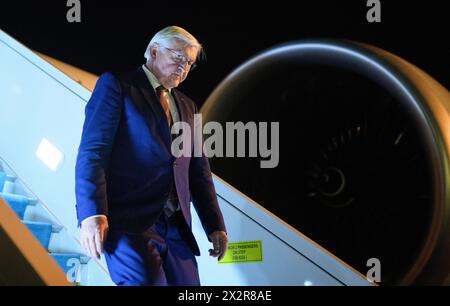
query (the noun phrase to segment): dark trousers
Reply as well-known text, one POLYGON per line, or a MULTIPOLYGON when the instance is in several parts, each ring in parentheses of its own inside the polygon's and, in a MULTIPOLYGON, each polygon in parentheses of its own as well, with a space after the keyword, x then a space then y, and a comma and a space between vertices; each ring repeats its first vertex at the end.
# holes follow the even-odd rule
POLYGON ((181 211, 177 211, 169 218, 163 213, 157 222, 142 234, 134 234, 110 230, 105 245, 105 256, 111 278, 116 285, 133 285, 137 286, 154 285, 159 286, 172 285, 195 286, 200 285, 197 262, 191 248, 184 237, 181 211))

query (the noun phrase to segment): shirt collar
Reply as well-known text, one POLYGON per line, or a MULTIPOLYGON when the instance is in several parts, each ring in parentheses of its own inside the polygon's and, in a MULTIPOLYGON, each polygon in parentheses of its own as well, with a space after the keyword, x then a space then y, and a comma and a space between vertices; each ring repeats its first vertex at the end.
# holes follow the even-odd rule
MULTIPOLYGON (((142 67, 146 75, 154 90, 156 91, 156 89, 160 86, 161 86, 160 82, 158 80, 154 75, 147 67, 145 64, 142 67)), ((168 89, 169 92, 171 92, 171 89, 168 89)))

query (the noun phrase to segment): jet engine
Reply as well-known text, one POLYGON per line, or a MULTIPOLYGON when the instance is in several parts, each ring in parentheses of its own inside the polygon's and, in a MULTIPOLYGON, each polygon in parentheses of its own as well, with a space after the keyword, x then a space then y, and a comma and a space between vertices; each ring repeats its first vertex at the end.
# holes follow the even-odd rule
POLYGON ((260 168, 260 157, 210 158, 212 171, 281 219, 366 276, 369 261, 374 258, 381 264, 381 285, 442 285, 450 272, 450 165, 450 93, 429 75, 405 60, 380 48, 352 41, 334 40, 308 40, 288 43, 267 50, 246 61, 221 82, 208 98, 202 109, 204 123, 216 120, 225 126, 225 122, 279 122, 279 164, 273 168, 260 168))

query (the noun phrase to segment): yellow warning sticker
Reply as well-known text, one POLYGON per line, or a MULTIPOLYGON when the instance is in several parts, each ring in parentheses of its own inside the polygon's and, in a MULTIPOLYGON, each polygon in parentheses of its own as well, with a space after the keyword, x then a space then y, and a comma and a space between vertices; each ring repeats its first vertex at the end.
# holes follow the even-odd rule
POLYGON ((262 251, 262 241, 248 241, 244 242, 229 242, 227 250, 225 257, 219 262, 220 264, 233 263, 259 262, 263 261, 262 251))

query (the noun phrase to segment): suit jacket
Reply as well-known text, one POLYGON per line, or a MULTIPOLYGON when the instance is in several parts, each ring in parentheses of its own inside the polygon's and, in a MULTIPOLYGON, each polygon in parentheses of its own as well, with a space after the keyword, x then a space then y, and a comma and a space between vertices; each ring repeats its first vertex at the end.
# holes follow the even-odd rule
MULTIPOLYGON (((76 164, 76 206, 79 225, 87 217, 101 213, 108 217, 110 228, 131 232, 143 232, 153 224, 162 213, 172 187, 175 184, 182 213, 190 234, 191 222, 190 204, 191 200, 194 205, 207 235, 218 230, 225 231, 225 225, 218 204, 208 160, 205 156, 199 157, 183 157, 175 158, 171 153, 171 136, 164 113, 155 92, 141 67, 136 71, 121 75, 106 73, 101 75, 85 108, 85 119, 76 164)), ((181 121, 187 122, 191 128, 191 142, 193 151, 194 114, 198 112, 197 106, 193 101, 176 89, 172 89, 172 94, 177 105, 181 121)))

